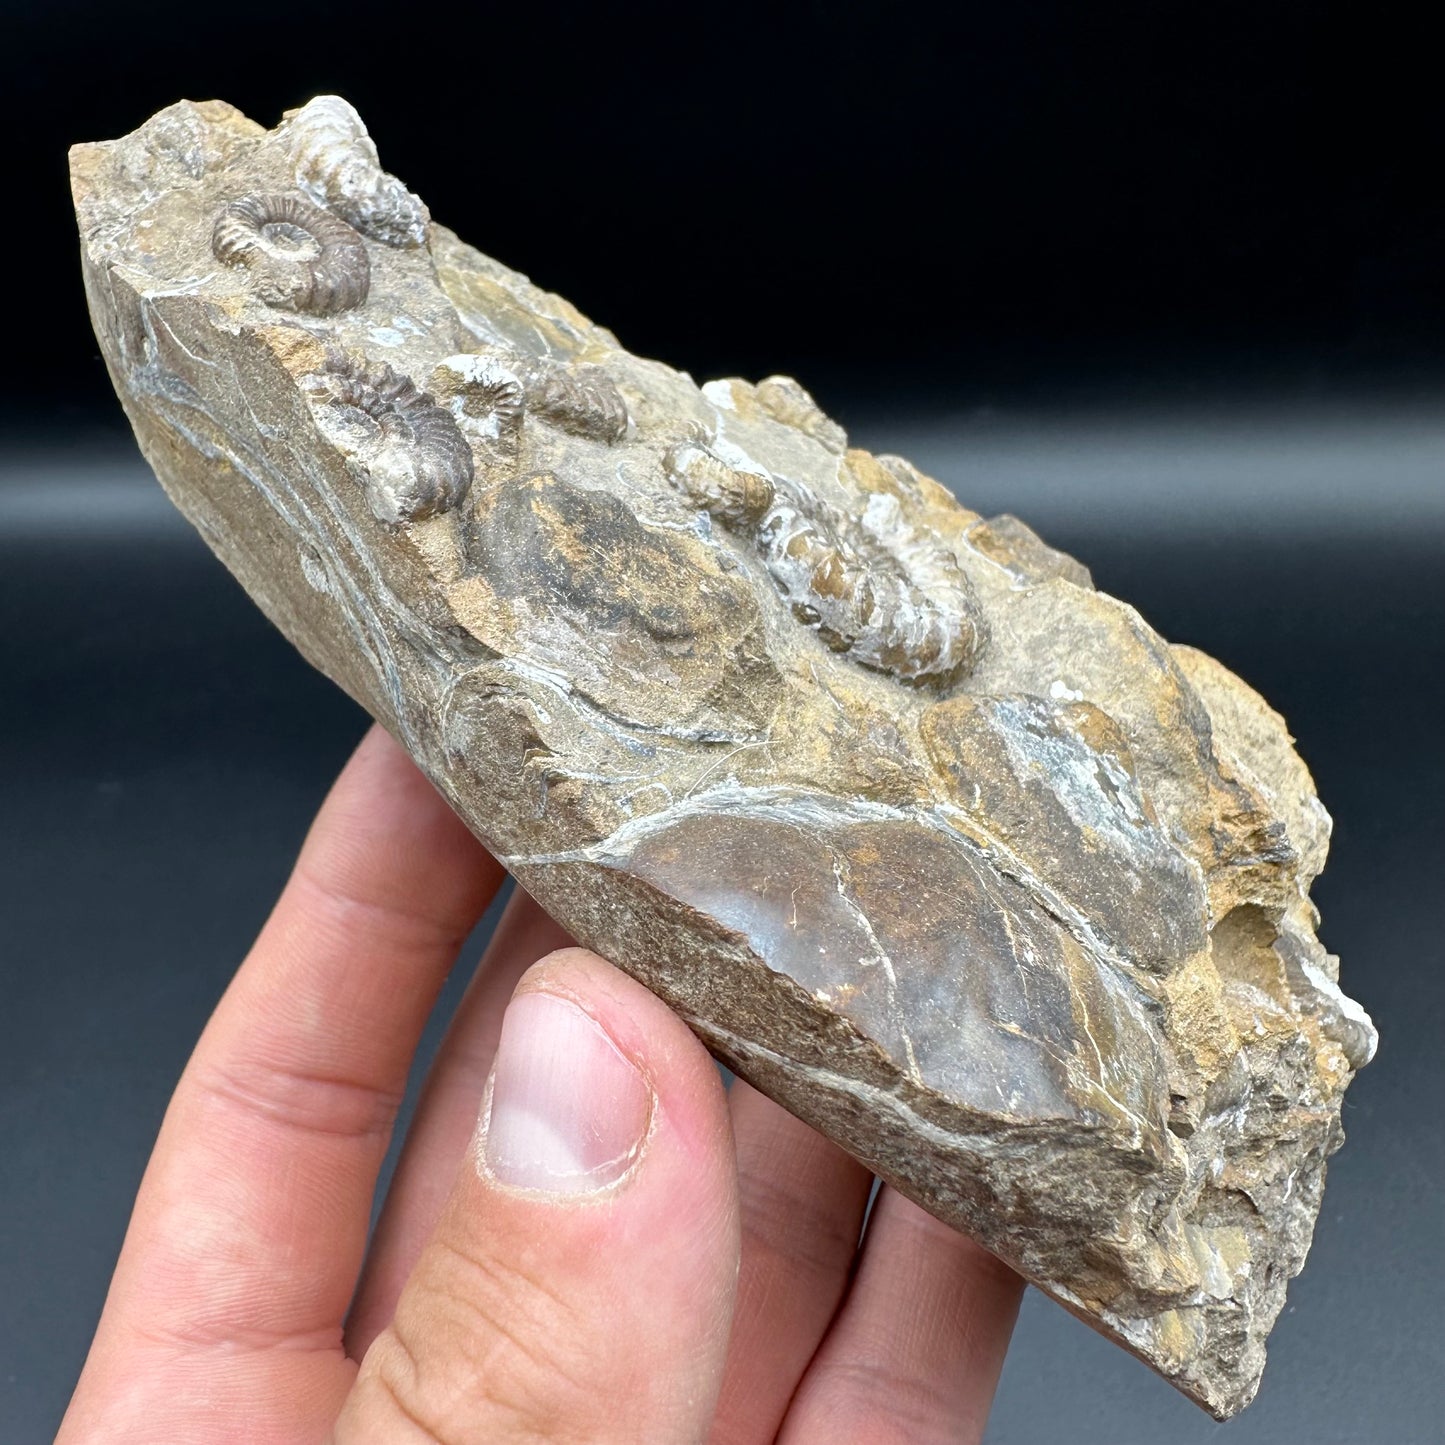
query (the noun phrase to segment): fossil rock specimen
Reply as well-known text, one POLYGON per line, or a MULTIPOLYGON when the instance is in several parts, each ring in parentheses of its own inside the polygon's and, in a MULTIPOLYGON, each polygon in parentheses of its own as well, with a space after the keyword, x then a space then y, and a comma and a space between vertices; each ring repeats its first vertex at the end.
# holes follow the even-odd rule
POLYGON ((1169 643, 1014 518, 982 519, 900 459, 861 452, 791 379, 707 384, 631 354, 563 301, 459 242, 386 172, 351 108, 323 97, 267 132, 224 104, 177 104, 122 141, 77 147, 72 166, 90 305, 108 364, 146 456, 177 503, 295 645, 397 734, 479 835, 563 924, 674 1004, 721 1059, 1223 1417, 1247 1404, 1258 1384, 1266 1336, 1307 1251, 1347 1083, 1375 1048, 1369 1018, 1337 988, 1336 963, 1316 941, 1308 888, 1324 862, 1329 822, 1279 716, 1208 656, 1169 643))

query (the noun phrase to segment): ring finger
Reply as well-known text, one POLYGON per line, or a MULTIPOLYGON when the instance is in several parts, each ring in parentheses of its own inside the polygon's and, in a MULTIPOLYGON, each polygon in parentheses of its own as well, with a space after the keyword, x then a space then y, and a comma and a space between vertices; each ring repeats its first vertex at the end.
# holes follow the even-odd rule
POLYGON ((983 1433, 1023 1290, 1023 1280, 970 1239, 952 1230, 891 1189, 884 1188, 875 1203, 853 1287, 800 1384, 779 1437, 780 1445, 842 1445, 906 1440, 917 1445, 976 1445, 983 1433))
POLYGON ((871 1182, 870 1172, 845 1152, 739 1079, 731 1089, 730 1106, 737 1153, 742 1236, 741 1268, 727 1364, 710 1445, 760 1445, 774 1439, 797 1384, 842 1299, 856 1255, 871 1182))

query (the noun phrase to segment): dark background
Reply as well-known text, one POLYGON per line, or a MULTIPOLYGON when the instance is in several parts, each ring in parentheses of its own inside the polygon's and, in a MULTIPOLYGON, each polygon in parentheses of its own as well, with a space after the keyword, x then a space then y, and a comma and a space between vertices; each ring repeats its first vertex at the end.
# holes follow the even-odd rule
POLYGON ((707 375, 797 373, 863 445, 907 453, 979 510, 1016 510, 1170 636, 1216 653, 1285 712, 1338 825, 1330 867, 1315 893, 1346 984, 1381 1024, 1381 1055, 1352 1088, 1312 1256, 1277 1327, 1260 1399, 1235 1423, 1219 1428, 1118 1350, 1031 1293, 1006 1367, 989 1441, 1439 1441, 1445 1396, 1441 1325, 1445 976, 1438 942, 1445 689, 1445 123, 1436 50, 1398 14, 1358 5, 965 4, 944 21, 907 4, 433 10, 354 2, 342 8, 0 3, 0 106, 9 205, 0 232, 5 327, 0 379, 0 1443, 49 1439, 83 1356, 154 1130, 190 1044, 283 880, 302 830, 364 721, 277 636, 160 496, 129 441, 86 320, 64 179, 68 143, 119 136, 177 97, 228 99, 267 125, 318 91, 344 93, 366 117, 386 163, 463 236, 569 297, 633 348, 707 375))

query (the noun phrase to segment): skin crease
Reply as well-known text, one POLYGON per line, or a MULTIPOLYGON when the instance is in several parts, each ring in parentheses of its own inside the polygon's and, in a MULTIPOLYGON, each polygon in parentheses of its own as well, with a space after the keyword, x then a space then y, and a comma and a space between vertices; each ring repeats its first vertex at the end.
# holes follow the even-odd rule
POLYGON ((731 1444, 980 1440, 1023 1284, 984 1251, 885 1188, 858 1246, 871 1180, 860 1165, 740 1081, 727 1092, 702 1045, 658 999, 595 955, 577 948, 520 892, 509 905, 426 1083, 377 1231, 366 1239, 373 1190, 422 1026, 462 943, 504 876, 385 732, 371 730, 319 812, 286 890, 206 1028, 169 1106, 138 1199, 94 1342, 58 1438, 62 1445, 247 1441, 247 1445, 579 1441, 731 1444), (548 995, 589 1037, 596 1028, 613 1069, 646 1104, 644 1140, 619 1178, 583 1194, 508 1186, 486 1164, 488 1080, 508 1001, 515 993, 548 995))

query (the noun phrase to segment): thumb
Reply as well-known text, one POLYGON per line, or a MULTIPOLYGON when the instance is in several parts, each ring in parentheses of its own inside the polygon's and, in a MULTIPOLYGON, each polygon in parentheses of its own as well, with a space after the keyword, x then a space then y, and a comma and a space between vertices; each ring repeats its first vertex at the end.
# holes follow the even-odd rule
POLYGON ((725 1360, 739 1257, 736 1177, 725 1093, 709 1056, 682 1022, 644 988, 589 952, 572 948, 545 958, 524 976, 507 1010, 476 1136, 437 1226, 402 1294, 392 1323, 369 1348, 333 1434, 335 1445, 425 1441, 452 1445, 544 1439, 633 1442, 699 1441, 707 1434, 725 1360))

